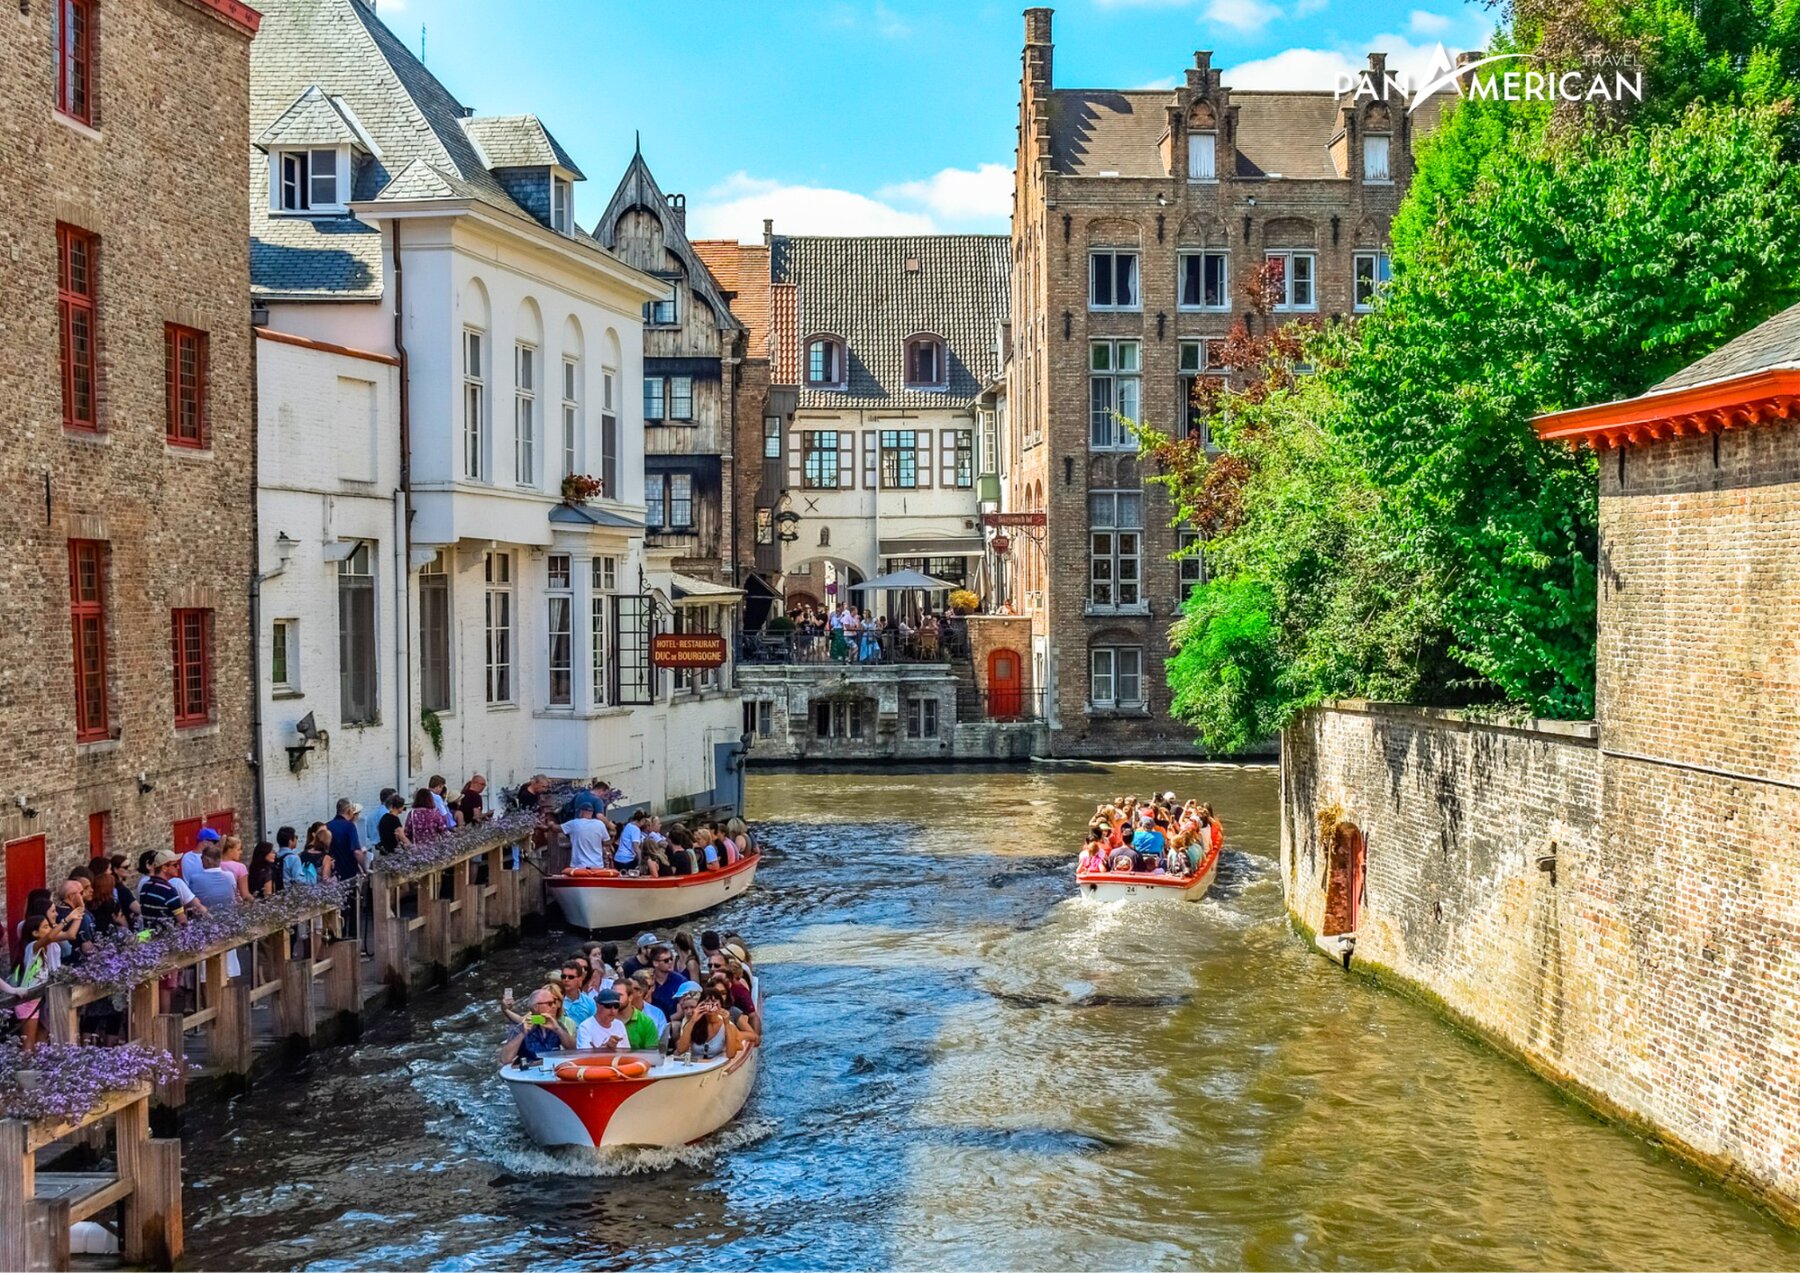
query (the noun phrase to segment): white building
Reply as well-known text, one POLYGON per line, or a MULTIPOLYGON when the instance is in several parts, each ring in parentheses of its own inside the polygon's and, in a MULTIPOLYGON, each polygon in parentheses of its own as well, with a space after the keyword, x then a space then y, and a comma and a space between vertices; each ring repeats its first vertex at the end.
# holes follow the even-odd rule
POLYGON ((252 60, 252 284, 263 318, 259 371, 263 812, 266 827, 325 816, 337 794, 371 801, 383 785, 410 791, 438 772, 455 785, 476 770, 507 787, 539 771, 567 777, 605 776, 656 808, 730 801, 742 715, 730 666, 711 673, 658 672, 649 661, 656 632, 729 626, 736 594, 692 586, 643 552, 642 308, 668 286, 621 263, 575 225, 572 193, 582 173, 535 117, 474 118, 358 0, 270 0, 252 60), (599 478, 600 496, 564 500, 566 480, 599 478), (306 717, 325 737, 308 742, 297 728, 306 717))

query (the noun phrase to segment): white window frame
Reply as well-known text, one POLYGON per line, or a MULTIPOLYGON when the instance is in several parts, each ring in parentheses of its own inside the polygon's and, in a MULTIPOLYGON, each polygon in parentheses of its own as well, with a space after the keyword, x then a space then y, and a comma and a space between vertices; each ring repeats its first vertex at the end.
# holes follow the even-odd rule
POLYGON ((1391 134, 1366 134, 1363 139, 1363 181, 1368 184, 1392 184, 1392 155, 1391 134))
POLYGON ((272 692, 284 695, 297 695, 301 693, 299 621, 296 617, 275 618, 271 623, 271 655, 270 672, 272 692), (278 649, 282 657, 284 675, 276 680, 273 655, 278 649))
POLYGON ((670 327, 679 325, 679 311, 677 295, 672 284, 669 295, 662 299, 644 302, 644 321, 647 326, 660 327, 670 327))
POLYGON ((1218 179, 1217 170, 1217 134, 1213 130, 1189 133, 1188 154, 1188 181, 1193 182, 1216 183, 1218 179))
POLYGON ((763 419, 763 459, 768 460, 779 460, 782 454, 781 449, 782 418, 777 415, 765 415, 763 419))
POLYGON ((566 355, 562 361, 562 401, 561 405, 563 476, 567 477, 580 472, 578 455, 580 435, 580 360, 566 355))
POLYGON ((1142 345, 1137 339, 1109 340, 1090 341, 1090 424, 1089 449, 1095 451, 1135 451, 1138 443, 1131 431, 1120 423, 1120 418, 1142 421, 1142 345))
POLYGON ((538 483, 536 468, 535 428, 537 411, 538 347, 526 342, 516 342, 515 347, 515 484, 524 487, 536 487, 538 483))
MULTIPOLYGON (((1228 376, 1227 370, 1214 362, 1211 350, 1218 338, 1182 339, 1178 344, 1177 407, 1183 414, 1177 425, 1180 435, 1185 435, 1190 422, 1185 414, 1192 395, 1191 383, 1203 376, 1223 380, 1228 376)), ((1212 447, 1209 422, 1201 421, 1202 442, 1205 447, 1212 447)))
POLYGON ((1089 492, 1089 536, 1088 541, 1089 577, 1086 610, 1098 613, 1135 613, 1144 610, 1144 493, 1140 490, 1094 490, 1089 492), (1135 520, 1124 511, 1135 507, 1135 520), (1103 506, 1111 509, 1104 514, 1099 511, 1103 506), (1102 536, 1107 542, 1101 548, 1102 536))
POLYGON ((449 550, 439 549, 432 560, 419 570, 419 631, 420 703, 422 709, 444 713, 453 709, 456 685, 454 654, 455 638, 455 621, 449 550), (427 618, 425 600, 428 593, 442 593, 442 655, 443 699, 441 705, 429 703, 425 698, 426 680, 425 672, 426 656, 433 643, 427 639, 427 618))
POLYGON ((562 234, 567 235, 572 234, 573 222, 573 183, 566 178, 553 174, 551 178, 551 224, 553 229, 562 234))
POLYGON ((346 196, 351 172, 350 155, 348 146, 322 147, 288 147, 270 153, 270 212, 278 216, 338 216, 348 212, 346 196), (298 175, 294 201, 290 203, 288 197, 288 163, 295 161, 302 171, 298 175), (333 168, 329 175, 320 172, 317 165, 321 156, 331 156, 333 168), (331 181, 331 199, 319 199, 320 182, 331 181))
POLYGON ((1356 251, 1353 255, 1353 269, 1352 290, 1354 311, 1361 313, 1371 312, 1375 307, 1375 302, 1391 281, 1391 256, 1386 250, 1356 251), (1369 271, 1367 278, 1369 285, 1367 299, 1364 299, 1365 263, 1369 271))
POLYGON ((1231 308, 1229 252, 1221 249, 1184 249, 1179 253, 1177 278, 1178 308, 1185 312, 1228 312, 1231 308), (1209 304, 1205 301, 1207 264, 1215 259, 1220 265, 1220 281, 1217 302, 1209 304), (1197 258, 1199 262, 1199 301, 1191 302, 1187 299, 1188 261, 1197 258))
POLYGON ((553 553, 546 556, 546 604, 545 611, 546 705, 551 708, 572 708, 574 704, 573 564, 569 554, 553 553), (560 671, 564 682, 559 696, 557 680, 560 671))
POLYGON ((1180 586, 1179 602, 1185 603, 1193 588, 1205 582, 1207 577, 1204 557, 1199 550, 1184 556, 1180 554, 1191 548, 1197 549, 1202 541, 1200 532, 1192 527, 1183 526, 1176 529, 1176 559, 1178 567, 1178 582, 1180 586))
POLYGON ((1137 248, 1096 248, 1089 251, 1089 310, 1093 312, 1137 312, 1142 310, 1142 283, 1140 253, 1137 248), (1129 300, 1122 301, 1117 294, 1120 289, 1119 262, 1129 260, 1130 266, 1127 276, 1131 293, 1129 300), (1103 259, 1109 300, 1100 300, 1101 263, 1103 259))
POLYGON ((614 369, 602 367, 602 390, 599 471, 596 475, 602 479, 604 498, 618 500, 623 499, 620 453, 621 434, 619 425, 617 399, 617 374, 614 369))
POLYGON ((1273 307, 1278 312, 1310 312, 1318 309, 1316 252, 1308 250, 1267 250, 1265 254, 1265 262, 1282 261, 1283 292, 1281 297, 1273 307), (1305 301, 1297 298, 1303 286, 1306 296, 1305 301), (1305 270, 1298 268, 1302 262, 1305 270))
POLYGON ((497 551, 484 554, 485 607, 484 617, 485 639, 484 664, 486 701, 489 706, 513 706, 516 702, 516 630, 511 552, 497 551))
POLYGON ((591 701, 595 707, 611 705, 609 657, 613 647, 613 595, 618 589, 618 559, 610 556, 598 556, 592 559, 590 570, 591 598, 589 619, 591 640, 591 701))
POLYGON ((486 432, 487 402, 485 368, 486 332, 480 328, 464 327, 463 332, 463 407, 464 478, 473 481, 487 481, 486 432))
POLYGON ((1097 646, 1090 649, 1090 706, 1096 708, 1140 708, 1145 705, 1142 646, 1097 646), (1126 692, 1127 680, 1136 686, 1134 691, 1126 692), (1129 673, 1124 665, 1129 662, 1133 665, 1129 673))
POLYGON ((372 724, 379 721, 381 701, 380 676, 380 602, 375 569, 377 550, 371 541, 357 541, 351 551, 337 562, 338 639, 340 692, 339 719, 342 724, 372 724), (362 597, 368 609, 367 644, 358 644, 345 603, 351 595, 362 597), (360 667, 367 680, 368 701, 365 714, 358 715, 350 701, 352 683, 359 678, 355 667, 360 667))
POLYGON ((808 338, 804 349, 805 365, 804 370, 806 388, 842 391, 847 384, 847 347, 843 341, 829 334, 819 334, 808 338), (814 375, 814 352, 822 352, 820 375, 814 375))

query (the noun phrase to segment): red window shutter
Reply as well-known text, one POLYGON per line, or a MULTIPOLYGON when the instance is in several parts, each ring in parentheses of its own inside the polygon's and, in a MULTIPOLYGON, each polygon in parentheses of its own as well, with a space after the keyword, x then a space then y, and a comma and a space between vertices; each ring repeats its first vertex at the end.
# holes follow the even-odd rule
POLYGON ((90 813, 88 820, 88 845, 90 858, 108 855, 110 838, 110 811, 100 811, 90 813))
POLYGON ((71 225, 57 224, 59 277, 58 302, 63 420, 66 428, 93 432, 97 427, 96 327, 95 296, 96 237, 71 225))
POLYGON ((75 678, 75 707, 76 741, 82 743, 104 740, 110 736, 108 714, 106 678, 107 663, 105 609, 104 545, 98 541, 70 540, 70 595, 75 678))
POLYGON ((193 727, 211 723, 212 666, 211 661, 212 611, 205 609, 180 609, 171 611, 174 714, 177 728, 193 727))

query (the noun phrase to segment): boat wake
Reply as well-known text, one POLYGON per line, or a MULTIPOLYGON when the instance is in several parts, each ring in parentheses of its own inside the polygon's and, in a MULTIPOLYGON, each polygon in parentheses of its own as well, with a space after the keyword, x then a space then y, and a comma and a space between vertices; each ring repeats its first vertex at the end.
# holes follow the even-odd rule
POLYGON ((507 1136, 506 1143, 491 1146, 483 1155, 514 1176, 621 1177, 665 1171, 673 1168, 706 1169, 720 1156, 771 1136, 779 1126, 774 1119, 752 1118, 735 1121, 698 1143, 674 1148, 621 1148, 599 1149, 571 1146, 548 1148, 537 1146, 522 1135, 507 1136))

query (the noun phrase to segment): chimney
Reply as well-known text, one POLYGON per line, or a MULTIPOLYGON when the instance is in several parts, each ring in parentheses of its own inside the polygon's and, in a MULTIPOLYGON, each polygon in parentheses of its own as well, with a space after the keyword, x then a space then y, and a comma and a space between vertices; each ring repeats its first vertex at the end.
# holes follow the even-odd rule
POLYGON ((1189 89, 1204 93, 1210 88, 1212 51, 1196 51, 1194 58, 1194 67, 1186 72, 1186 84, 1189 89))
POLYGON ((1028 83, 1036 83, 1046 93, 1053 83, 1052 63, 1053 59, 1052 24, 1053 9, 1045 7, 1034 7, 1024 11, 1025 25, 1025 47, 1024 51, 1025 77, 1028 83))
POLYGON ((667 195, 667 203, 676 226, 685 236, 686 230, 686 206, 685 195, 677 193, 667 195))
POLYGON ((1386 53, 1372 52, 1368 56, 1370 81, 1380 99, 1384 100, 1388 97, 1387 58, 1386 53))
POLYGON ((772 246, 773 232, 773 222, 772 218, 764 218, 762 223, 763 241, 765 248, 772 246))

